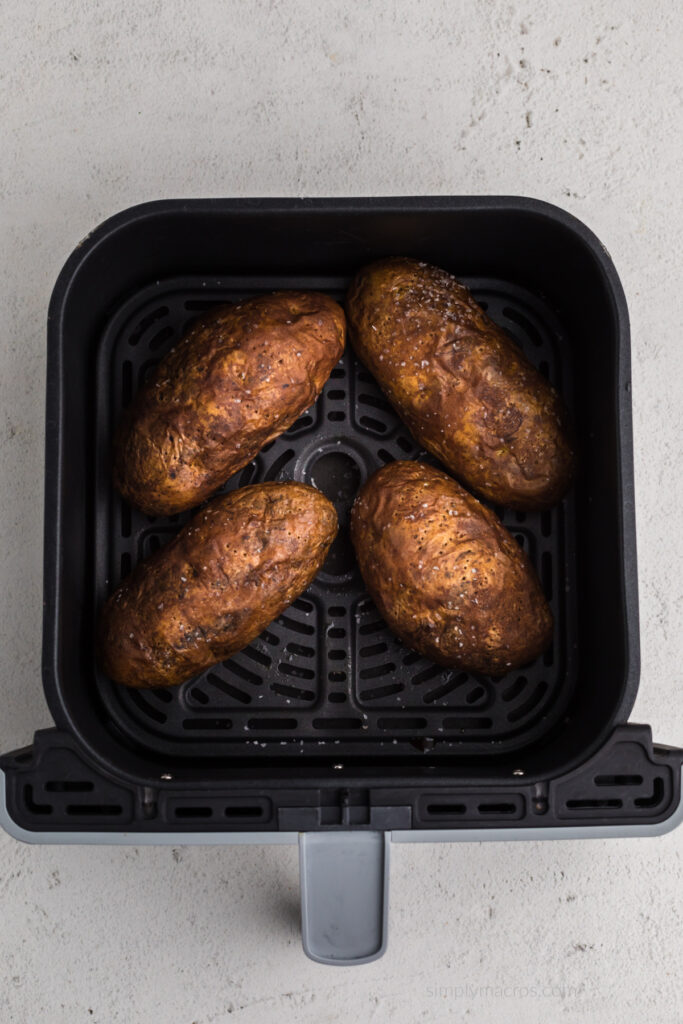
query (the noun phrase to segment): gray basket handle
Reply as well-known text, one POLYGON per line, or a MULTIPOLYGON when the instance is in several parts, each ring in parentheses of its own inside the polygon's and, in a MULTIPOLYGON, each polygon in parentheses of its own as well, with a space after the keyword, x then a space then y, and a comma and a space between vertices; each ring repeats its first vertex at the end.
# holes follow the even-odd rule
POLYGON ((331 832, 302 832, 299 837, 303 949, 310 958, 324 964, 347 966, 370 962, 383 956, 387 942, 389 859, 390 832, 374 831, 335 831, 331 832))

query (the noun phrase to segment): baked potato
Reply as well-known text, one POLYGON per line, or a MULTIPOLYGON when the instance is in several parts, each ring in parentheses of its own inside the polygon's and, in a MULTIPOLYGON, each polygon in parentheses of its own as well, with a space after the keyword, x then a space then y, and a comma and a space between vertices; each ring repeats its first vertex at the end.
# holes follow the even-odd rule
POLYGON ((527 556, 493 513, 445 473, 418 461, 397 461, 384 466, 366 482, 354 504, 351 516, 351 536, 365 584, 381 615, 404 644, 441 665, 498 676, 531 661, 551 644, 553 620, 539 581, 527 556))
POLYGON ((345 319, 342 307, 322 293, 283 291, 220 307, 200 318, 173 349, 165 356, 124 415, 114 440, 113 475, 116 487, 126 499, 150 515, 170 515, 196 506, 249 461, 270 441, 286 430, 315 400, 345 348, 345 319))
POLYGON ((546 508, 561 500, 572 477, 573 455, 561 399, 544 377, 529 363, 514 341, 483 312, 465 287, 444 270, 410 259, 392 258, 373 263, 358 274, 348 292, 347 311, 350 338, 357 353, 420 444, 439 459, 462 483, 493 503, 523 509, 546 508))
POLYGON ((101 667, 113 680, 131 687, 164 686, 178 684, 245 647, 308 587, 323 563, 337 530, 337 516, 333 504, 315 488, 295 482, 250 485, 211 500, 168 544, 136 567, 107 600, 99 617, 98 654, 101 667))

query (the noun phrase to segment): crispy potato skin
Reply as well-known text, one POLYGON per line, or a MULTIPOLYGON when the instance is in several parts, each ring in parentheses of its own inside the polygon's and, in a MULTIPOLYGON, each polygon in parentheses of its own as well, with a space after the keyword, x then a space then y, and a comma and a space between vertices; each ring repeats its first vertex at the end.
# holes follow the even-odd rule
POLYGON ((345 317, 341 306, 323 294, 290 291, 261 296, 216 309, 195 323, 181 341, 167 354, 122 419, 114 441, 113 472, 115 485, 126 499, 150 515, 170 515, 195 506, 252 459, 270 441, 286 430, 315 400, 343 352, 345 341, 345 317))
POLYGON ((335 508, 321 492, 304 484, 288 482, 251 485, 212 500, 164 547, 142 563, 119 586, 105 603, 99 620, 98 653, 102 669, 115 681, 133 687, 176 685, 244 648, 310 584, 321 566, 338 529, 335 508))
POLYGON ((439 664, 499 676, 536 658, 552 640, 552 615, 528 557, 492 513, 445 473, 419 462, 398 461, 381 468, 366 483, 355 502, 351 517, 351 535, 366 587, 388 625, 403 643, 439 664))
POLYGON ((561 399, 540 373, 526 359, 518 347, 478 306, 466 288, 447 272, 410 259, 392 258, 369 265, 356 276, 346 300, 350 337, 357 354, 376 379, 417 440, 466 485, 493 503, 524 509, 549 507, 560 500, 570 484, 574 460, 561 399))

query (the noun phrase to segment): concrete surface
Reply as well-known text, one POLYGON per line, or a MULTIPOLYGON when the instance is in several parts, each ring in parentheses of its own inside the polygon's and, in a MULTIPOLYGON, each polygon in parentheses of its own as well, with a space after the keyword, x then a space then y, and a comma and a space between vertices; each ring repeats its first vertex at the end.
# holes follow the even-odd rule
MULTIPOLYGON (((621 275, 631 309, 642 630, 642 684, 633 720, 650 722, 658 741, 683 743, 680 690, 683 541, 683 384, 681 257, 681 8, 675 0, 582 2, 523 0, 354 2, 58 2, 3 0, 0 69, 0 220, 1 224, 0 325, 0 675, 3 691, 0 750, 18 747, 50 721, 39 683, 45 314, 51 286, 65 256, 88 230, 112 212, 146 199, 172 196, 523 193, 561 204, 587 222, 606 243, 621 275)), ((390 947, 384 960, 362 968, 330 969, 304 960, 299 945, 297 860, 295 848, 177 849, 30 848, 0 837, 0 1020, 14 1024, 193 1024, 233 1021, 440 1021, 449 1016, 473 1022, 633 1021, 672 1024, 683 1020, 680 944, 683 833, 656 840, 394 847, 390 947)))

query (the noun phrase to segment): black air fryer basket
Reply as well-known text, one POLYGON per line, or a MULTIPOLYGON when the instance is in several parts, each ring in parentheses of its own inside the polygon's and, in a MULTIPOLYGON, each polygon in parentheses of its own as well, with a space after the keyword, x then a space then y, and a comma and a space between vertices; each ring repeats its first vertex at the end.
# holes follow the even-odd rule
POLYGON ((389 841, 546 838, 660 834, 681 820, 681 750, 652 744, 649 727, 626 723, 640 681, 631 427, 629 328, 624 296, 610 257, 587 227, 554 206, 519 198, 439 198, 435 199, 165 201, 132 208, 108 220, 77 246, 58 279, 50 306, 48 332, 43 682, 56 727, 37 733, 32 747, 4 756, 4 826, 15 836, 35 842, 300 842, 304 945, 309 955, 326 963, 357 963, 378 957, 385 947, 389 841), (197 314, 217 303, 282 288, 321 289, 342 301, 349 279, 363 264, 387 255, 409 255, 450 269, 561 392, 573 418, 581 463, 575 486, 562 504, 548 512, 497 511, 535 564, 556 620, 553 645, 534 665, 499 680, 443 669, 401 646, 385 626, 364 590, 348 541, 348 514, 353 497, 370 473, 393 459, 427 458, 349 349, 334 370, 319 401, 225 486, 225 490, 264 480, 300 480, 315 484, 335 502, 343 526, 323 570, 309 590, 240 654, 176 689, 130 690, 111 683, 95 666, 93 636, 97 608, 121 578, 175 533, 188 516, 152 519, 125 504, 111 488, 108 461, 112 429, 141 381, 197 314))

